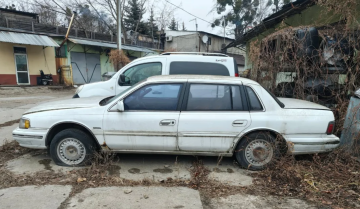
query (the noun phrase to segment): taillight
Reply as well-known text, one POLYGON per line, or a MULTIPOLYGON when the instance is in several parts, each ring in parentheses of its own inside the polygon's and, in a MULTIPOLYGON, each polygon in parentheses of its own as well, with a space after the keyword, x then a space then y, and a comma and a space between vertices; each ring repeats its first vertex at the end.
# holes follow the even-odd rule
POLYGON ((239 74, 237 73, 235 73, 235 77, 239 77, 239 74))
POLYGON ((328 125, 326 133, 327 135, 331 135, 333 132, 335 124, 334 122, 330 122, 328 125))

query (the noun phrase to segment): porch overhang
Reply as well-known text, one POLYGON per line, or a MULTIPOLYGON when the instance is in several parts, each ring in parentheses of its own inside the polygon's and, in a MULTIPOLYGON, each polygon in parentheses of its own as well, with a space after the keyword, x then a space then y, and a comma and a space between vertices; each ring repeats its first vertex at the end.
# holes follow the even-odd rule
MULTIPOLYGON (((106 42, 102 42, 90 40, 79 39, 69 38, 68 40, 73 43, 76 44, 92 46, 117 49, 117 44, 115 43, 106 42)), ((142 52, 147 53, 152 53, 155 52, 146 48, 133 46, 123 45, 120 47, 125 50, 142 52)))
POLYGON ((0 31, 0 42, 4 42, 11 43, 27 45, 32 45, 48 47, 59 47, 59 45, 51 38, 47 36, 23 33, 8 32, 6 31, 0 31))

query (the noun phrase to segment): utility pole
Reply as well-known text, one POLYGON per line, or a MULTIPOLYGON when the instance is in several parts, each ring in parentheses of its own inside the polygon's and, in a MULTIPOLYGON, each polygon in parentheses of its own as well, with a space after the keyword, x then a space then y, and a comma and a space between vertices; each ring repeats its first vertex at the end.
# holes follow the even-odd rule
POLYGON ((225 43, 225 16, 223 16, 223 20, 224 32, 224 45, 225 43))
POLYGON ((190 20, 189 22, 196 20, 195 21, 196 27, 196 31, 198 31, 198 29, 197 18, 190 20))
POLYGON ((122 35, 121 30, 121 0, 117 0, 117 44, 118 50, 121 50, 121 33, 122 35))

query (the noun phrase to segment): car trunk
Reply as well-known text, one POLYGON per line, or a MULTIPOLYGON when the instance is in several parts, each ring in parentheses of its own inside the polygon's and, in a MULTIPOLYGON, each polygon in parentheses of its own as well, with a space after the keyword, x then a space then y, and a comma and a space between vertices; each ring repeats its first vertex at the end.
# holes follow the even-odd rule
POLYGON ((311 109, 322 110, 326 110, 330 111, 330 109, 324 106, 314 103, 308 101, 295 99, 289 98, 277 98, 285 105, 284 109, 311 109))

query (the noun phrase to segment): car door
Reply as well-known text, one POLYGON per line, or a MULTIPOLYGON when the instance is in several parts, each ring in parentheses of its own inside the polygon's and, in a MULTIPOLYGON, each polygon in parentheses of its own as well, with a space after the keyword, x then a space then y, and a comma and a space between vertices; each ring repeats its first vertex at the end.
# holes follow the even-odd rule
POLYGON ((251 120, 243 89, 244 88, 240 85, 208 84, 193 83, 188 84, 187 91, 179 121, 178 134, 178 147, 181 151, 204 152, 228 152, 234 141, 243 130, 250 125, 251 120))
POLYGON ((158 84, 151 84, 144 86, 127 96, 123 100, 125 112, 116 112, 108 111, 104 116, 104 130, 105 140, 108 147, 113 150, 165 151, 172 151, 176 150, 177 144, 177 128, 180 111, 179 101, 183 91, 184 83, 162 83, 158 84))
POLYGON ((120 77, 117 78, 116 89, 116 94, 118 94, 135 84, 142 80, 146 79, 149 77, 159 75, 163 75, 165 74, 165 70, 166 58, 162 58, 160 57, 158 58, 154 58, 147 62, 137 63, 134 64, 127 68, 123 70, 120 74, 124 74, 126 77, 126 83, 122 84, 119 84, 119 81, 120 77))

